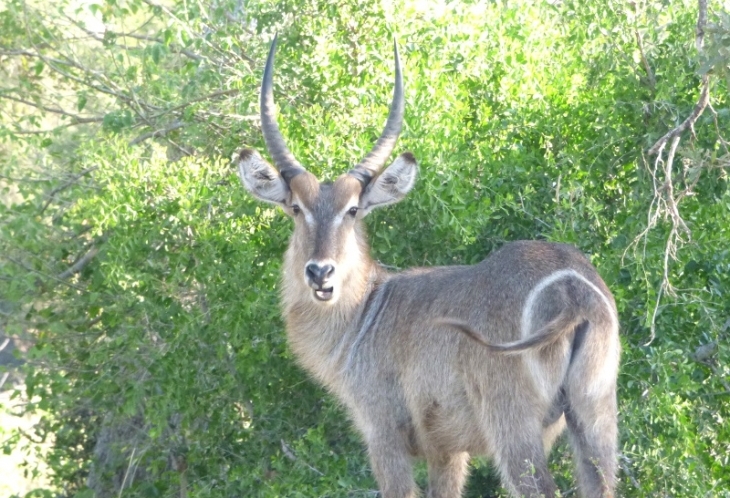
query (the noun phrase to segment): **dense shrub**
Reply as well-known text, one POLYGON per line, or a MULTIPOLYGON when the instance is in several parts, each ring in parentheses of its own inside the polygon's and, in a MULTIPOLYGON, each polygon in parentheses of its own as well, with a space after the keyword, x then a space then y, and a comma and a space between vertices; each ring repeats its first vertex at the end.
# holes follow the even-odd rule
MULTIPOLYGON (((327 496, 373 496, 374 486, 363 447, 340 407, 297 368, 286 346, 277 301, 279 266, 291 225, 280 212, 257 203, 244 193, 228 158, 243 145, 265 150, 256 121, 262 61, 273 33, 280 33, 275 84, 282 130, 298 160, 320 177, 335 177, 360 159, 381 131, 391 94, 393 34, 402 52, 407 98, 406 125, 397 150, 411 150, 420 161, 419 184, 403 204, 374 213, 368 220, 374 257, 393 267, 477 262, 509 239, 532 238, 571 242, 588 254, 617 296, 624 348, 620 385, 621 435, 621 496, 729 496, 730 414, 727 337, 730 329, 730 194, 728 187, 728 16, 712 1, 703 56, 695 48, 696 4, 687 1, 634 3, 612 1, 401 3, 389 6, 351 1, 153 2, 147 0, 43 3, 9 0, 0 7, 0 138, 0 319, 8 335, 33 339, 25 369, 25 409, 45 412, 35 437, 53 439, 47 459, 55 488, 63 496, 117 496, 122 485, 129 496, 327 496), (679 144, 670 183, 648 148, 693 112, 705 73, 711 74, 711 105, 679 144), (666 195, 669 183, 680 200, 677 213, 689 229, 675 238, 666 195)), ((502 496, 486 462, 476 460, 468 496, 502 496)), ((569 451, 563 444, 551 459, 562 490, 572 489, 569 451)), ((5 443, 32 450, 18 434, 5 443)))

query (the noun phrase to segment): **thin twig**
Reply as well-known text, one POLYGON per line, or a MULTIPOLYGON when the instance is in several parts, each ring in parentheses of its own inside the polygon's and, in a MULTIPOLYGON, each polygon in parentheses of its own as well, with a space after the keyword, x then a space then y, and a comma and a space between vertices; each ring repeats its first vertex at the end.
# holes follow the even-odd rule
MULTIPOLYGON (((280 441, 282 450, 287 458, 295 462, 300 461, 293 452, 293 451, 285 441, 282 438, 280 441)), ((324 476, 324 473, 323 473, 308 463, 304 461, 301 462, 311 470, 321 476, 324 476)))
POLYGON ((639 490, 640 484, 636 479, 627 464, 632 464, 631 460, 622 453, 619 453, 619 465, 624 473, 629 479, 634 487, 639 490))
POLYGON ((56 107, 50 107, 7 94, 0 94, 0 98, 14 101, 26 105, 34 107, 41 110, 69 117, 74 120, 74 124, 82 124, 99 122, 103 121, 103 117, 84 117, 77 115, 56 107))
POLYGON ((63 284, 68 287, 81 292, 85 292, 85 290, 62 279, 58 278, 57 276, 51 275, 39 270, 32 268, 25 264, 21 261, 13 257, 5 255, 5 259, 24 269, 25 270, 30 273, 33 273, 43 278, 54 280, 59 283, 63 284))
POLYGON ((125 474, 119 490, 118 497, 119 498, 121 498, 127 479, 130 473, 130 471, 132 467, 133 458, 135 454, 137 447, 136 449, 136 445, 131 452, 128 466, 125 472, 125 474))
POLYGON ((68 128, 74 126, 78 126, 87 123, 72 122, 68 122, 50 129, 32 130, 16 129, 11 132, 15 135, 36 135, 51 134, 63 129, 68 128))
POLYGON ((129 145, 136 145, 148 139, 166 135, 170 132, 180 128, 186 124, 181 121, 177 120, 169 125, 163 128, 142 134, 137 137, 129 142, 129 145))
POLYGON ((641 59, 642 65, 647 75, 647 76, 651 91, 654 92, 656 85, 656 79, 647 58, 641 34, 636 24, 636 18, 638 15, 638 9, 636 3, 632 3, 634 10, 634 32, 641 59))
MULTIPOLYGON (((129 37, 140 40, 149 41, 165 45, 164 40, 150 36, 131 33, 117 32, 106 29, 103 33, 119 38, 129 37)), ((64 16, 64 17, 94 40, 103 43, 108 43, 109 40, 103 36, 99 36, 99 34, 86 28, 83 24, 68 16, 64 16)), ((170 44, 169 48, 176 52, 180 53, 193 60, 200 61, 204 58, 187 50, 170 44)))
POLYGON ((1 390, 3 386, 8 378, 10 373, 7 370, 0 379, 0 388, 1 390))
POLYGON ((43 214, 50 204, 56 194, 75 184, 79 179, 96 170, 99 166, 94 166, 84 170, 70 179, 70 180, 63 184, 51 190, 48 195, 48 198, 40 210, 40 214, 43 214))
POLYGON ((150 0, 141 0, 153 9, 158 9, 166 14, 185 30, 192 38, 196 38, 200 40, 214 51, 224 56, 229 55, 217 46, 213 44, 204 37, 199 36, 199 34, 192 31, 186 22, 181 19, 167 7, 150 0))
POLYGON ((222 96, 230 95, 240 93, 240 90, 236 89, 231 89, 227 90, 219 90, 203 96, 195 98, 173 107, 165 110, 157 114, 150 116, 150 119, 154 119, 162 116, 171 112, 178 111, 184 109, 192 104, 214 99, 214 98, 222 96))

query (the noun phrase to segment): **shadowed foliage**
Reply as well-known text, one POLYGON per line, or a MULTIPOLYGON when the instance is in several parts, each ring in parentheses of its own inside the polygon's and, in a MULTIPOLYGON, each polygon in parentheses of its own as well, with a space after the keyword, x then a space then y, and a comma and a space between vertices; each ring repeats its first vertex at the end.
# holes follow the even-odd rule
MULTIPOLYGON (((373 146, 384 126, 393 89, 393 34, 400 49, 406 103, 404 126, 395 153, 412 150, 421 173, 409 198, 372 214, 367 221, 374 258, 391 267, 478 262, 508 241, 527 238, 572 243, 588 255, 617 299, 624 351, 619 379, 620 496, 727 496, 730 447, 730 351, 730 191, 728 187, 728 79, 730 19, 719 1, 709 1, 702 50, 696 44, 698 5, 693 1, 418 2, 368 3, 347 0, 213 1, 100 0, 96 2, 4 0, 0 12, 0 331, 33 344, 24 358, 23 384, 8 412, 35 411, 44 414, 34 434, 0 431, 4 449, 29 453, 42 446, 51 484, 34 496, 123 496, 366 497, 376 492, 364 449, 341 407, 295 365, 285 341, 278 303, 280 261, 292 225, 279 210, 260 205, 243 191, 230 158, 244 147, 265 150, 259 123, 259 88, 269 42, 278 33, 275 89, 280 128, 294 157, 319 178, 331 179, 353 168, 373 146), (695 111, 707 74, 710 104, 682 135, 669 169, 670 140, 659 157, 647 151, 695 111)), ((486 461, 474 460, 466 493, 468 497, 504 496, 486 461)), ((566 444, 553 450, 550 469, 565 495, 574 481, 566 444)), ((417 482, 425 486, 425 468, 417 467, 417 482)))

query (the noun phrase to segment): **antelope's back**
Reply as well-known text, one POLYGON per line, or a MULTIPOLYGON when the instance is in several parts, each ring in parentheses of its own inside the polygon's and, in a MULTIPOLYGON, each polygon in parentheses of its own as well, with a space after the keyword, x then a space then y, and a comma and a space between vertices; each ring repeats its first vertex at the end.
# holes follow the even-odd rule
MULTIPOLYGON (((362 360, 399 377, 429 369, 442 370, 442 375, 450 375, 450 370, 460 370, 468 363, 482 364, 496 373, 514 370, 515 358, 503 357, 489 352, 472 339, 450 327, 441 326, 437 323, 440 318, 454 318, 468 323, 489 342, 499 344, 519 340, 531 331, 525 329, 527 315, 534 327, 553 318, 566 309, 585 314, 603 322, 615 321, 615 302, 609 290, 594 268, 581 252, 569 245, 537 241, 520 241, 507 244, 477 265, 417 268, 393 275, 379 287, 371 298, 360 322, 359 339, 353 348, 351 359, 364 355, 362 360)), ((566 355, 568 350, 564 347, 554 355, 566 355)), ((616 334, 618 330, 606 330, 597 333, 616 334)), ((545 361, 558 361, 557 357, 545 361)))

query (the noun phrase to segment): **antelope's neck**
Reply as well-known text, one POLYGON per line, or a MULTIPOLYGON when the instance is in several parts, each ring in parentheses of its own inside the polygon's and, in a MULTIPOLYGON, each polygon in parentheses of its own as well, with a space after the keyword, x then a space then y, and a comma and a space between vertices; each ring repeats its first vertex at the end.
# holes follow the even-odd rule
POLYGON ((369 261, 357 274, 351 276, 337 302, 331 304, 315 302, 311 290, 298 275, 292 275, 286 262, 283 276, 282 295, 283 312, 289 343, 298 360, 304 368, 318 380, 336 392, 342 377, 340 373, 356 335, 356 328, 371 292, 387 277, 387 273, 375 262, 369 261))

